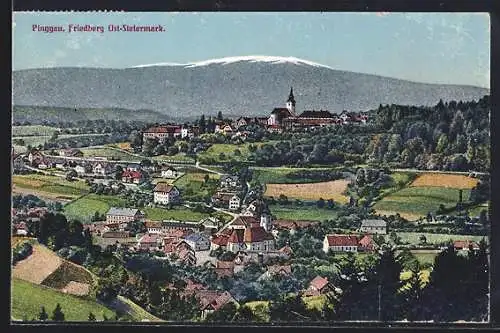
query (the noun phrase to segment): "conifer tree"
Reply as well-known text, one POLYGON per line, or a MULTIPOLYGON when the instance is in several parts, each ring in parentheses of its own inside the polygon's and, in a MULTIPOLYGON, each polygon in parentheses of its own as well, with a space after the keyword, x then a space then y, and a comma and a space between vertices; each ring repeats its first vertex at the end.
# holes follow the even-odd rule
POLYGON ((38 319, 41 321, 46 321, 48 318, 49 317, 44 306, 42 306, 39 314, 38 319))
POLYGON ((59 303, 57 303, 56 307, 53 312, 52 319, 52 320, 57 321, 63 321, 65 320, 65 316, 59 303))

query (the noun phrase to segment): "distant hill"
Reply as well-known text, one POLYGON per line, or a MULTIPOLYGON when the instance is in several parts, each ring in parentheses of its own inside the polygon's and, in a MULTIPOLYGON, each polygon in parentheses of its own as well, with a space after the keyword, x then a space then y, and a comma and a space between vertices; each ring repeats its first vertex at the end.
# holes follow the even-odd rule
MULTIPOLYGON (((392 78, 337 70, 326 66, 295 58, 249 56, 243 57, 224 58, 188 64, 155 64, 122 69, 96 68, 50 68, 13 71, 13 100, 15 105, 56 106, 73 108, 119 108, 133 110, 134 117, 147 117, 155 115, 141 110, 153 110, 169 117, 195 117, 202 114, 215 115, 220 111, 226 115, 266 115, 275 107, 284 105, 292 85, 294 89, 298 113, 304 109, 329 110, 335 112, 346 110, 366 110, 376 108, 380 104, 423 105, 435 105, 440 100, 474 100, 490 93, 488 89, 470 86, 418 83, 392 78)), ((75 111, 69 117, 79 117, 75 111)))
POLYGON ((45 121, 57 122, 104 119, 109 120, 130 120, 150 122, 163 122, 173 120, 172 118, 158 112, 147 110, 133 110, 113 108, 103 108, 99 109, 83 108, 51 107, 39 106, 22 106, 14 105, 12 118, 14 122, 23 122, 28 121, 33 124, 39 124, 45 121))

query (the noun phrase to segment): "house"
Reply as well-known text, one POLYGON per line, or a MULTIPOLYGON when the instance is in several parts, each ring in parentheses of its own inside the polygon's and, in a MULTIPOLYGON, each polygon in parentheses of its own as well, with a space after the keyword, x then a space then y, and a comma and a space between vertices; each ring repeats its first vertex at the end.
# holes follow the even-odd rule
POLYGON ((38 168, 43 170, 46 169, 50 168, 50 164, 48 160, 44 159, 42 159, 38 164, 38 168))
POLYGON ((361 225, 360 232, 364 233, 375 234, 386 234, 387 232, 386 227, 387 229, 387 222, 383 220, 379 219, 366 219, 364 220, 363 220, 361 225))
POLYGON ((163 126, 154 126, 147 129, 143 132, 143 143, 148 139, 156 139, 160 142, 164 142, 168 138, 174 138, 182 136, 182 127, 178 125, 167 125, 163 126))
POLYGON ((236 253, 240 251, 244 251, 246 248, 245 249, 244 238, 244 230, 240 229, 234 229, 229 237, 227 238, 226 243, 226 249, 231 252, 236 253))
POLYGON ((363 252, 372 252, 376 250, 377 246, 377 245, 374 241, 372 236, 370 235, 365 235, 359 240, 358 245, 358 251, 363 252))
POLYGON ((170 166, 163 166, 161 172, 161 177, 170 179, 174 179, 178 177, 179 174, 178 171, 174 168, 170 166))
POLYGON ((252 123, 253 123, 252 118, 250 117, 240 117, 234 122, 234 126, 235 128, 239 128, 243 126, 246 126, 252 123))
POLYGON ((154 200, 153 200, 155 204, 166 205, 179 202, 180 193, 178 189, 174 186, 163 182, 158 182, 153 191, 154 193, 154 200))
POLYGON ((87 172, 87 168, 83 165, 76 165, 73 169, 75 170, 78 175, 85 175, 87 172))
POLYGON ((325 236, 323 243, 323 250, 326 254, 330 251, 335 252, 358 252, 358 243, 359 241, 357 235, 346 235, 330 234, 325 236))
POLYGON ((144 223, 148 234, 162 234, 163 232, 162 227, 162 223, 159 221, 145 221, 144 223))
POLYGON ((162 223, 162 230, 164 233, 168 233, 174 231, 184 231, 191 232, 194 230, 199 230, 200 226, 200 224, 196 222, 184 222, 172 220, 163 220, 162 223))
POLYGON ((304 296, 316 296, 323 295, 327 293, 333 289, 329 282, 327 278, 324 278, 320 276, 316 276, 310 283, 308 288, 304 291, 304 296))
POLYGON ((212 197, 212 202, 214 205, 230 209, 231 210, 238 210, 240 206, 240 201, 241 201, 237 194, 233 192, 228 193, 220 192, 216 192, 212 197))
POLYGON ((241 188, 241 182, 238 176, 234 175, 222 175, 220 179, 220 186, 221 188, 234 189, 238 189, 240 186, 241 188))
POLYGON ((229 203, 229 207, 228 205, 229 210, 238 210, 240 206, 240 198, 236 195, 234 195, 230 198, 229 203))
POLYGON ((61 170, 65 170, 68 166, 68 164, 67 163, 59 162, 60 163, 56 163, 55 168, 61 170))
POLYGON ((183 126, 181 130, 181 138, 193 138, 199 135, 200 131, 199 126, 183 126))
POLYGON ((142 250, 153 251, 157 250, 161 244, 162 240, 160 236, 156 234, 149 234, 147 233, 140 237, 137 243, 137 247, 142 250))
POLYGON ((100 163, 99 162, 93 165, 92 172, 95 174, 105 176, 111 174, 113 171, 112 167, 108 164, 100 163))
POLYGON ((239 305, 232 295, 227 291, 222 292, 213 290, 195 290, 194 295, 200 303, 201 315, 201 319, 205 320, 208 314, 212 313, 218 310, 224 306, 229 303, 233 303, 237 306, 239 305))
POLYGON ((244 234, 244 241, 247 251, 271 251, 275 249, 275 240, 272 234, 267 232, 263 227, 259 226, 257 227, 246 227, 244 234))
MULTIPOLYGON (((227 247, 228 242, 229 238, 229 235, 219 234, 221 235, 216 235, 212 236, 211 241, 210 250, 216 250, 219 248, 223 249, 224 251, 227 247)), ((235 243, 239 244, 238 242, 235 243)))
POLYGON ((144 182, 144 177, 142 173, 143 172, 137 171, 124 170, 122 174, 122 182, 127 183, 142 184, 140 183, 144 182))
POLYGON ((69 148, 71 149, 63 149, 59 151, 59 155, 61 156, 68 157, 80 157, 78 158, 84 157, 84 155, 82 151, 78 149, 74 148, 69 148))
POLYGON ((106 223, 109 224, 116 223, 120 223, 120 224, 143 219, 145 214, 138 209, 132 208, 123 208, 111 207, 109 211, 107 212, 106 217, 106 223))
POLYGON ((468 240, 457 240, 453 242, 453 247, 454 245, 455 250, 460 251, 467 251, 472 247, 473 250, 479 250, 479 246, 476 242, 468 240))
POLYGON ((269 279, 275 276, 281 276, 279 277, 284 278, 287 276, 291 275, 292 273, 291 265, 272 265, 274 266, 269 266, 267 267, 267 271, 262 274, 259 278, 260 279, 269 279))
POLYGON ((28 161, 32 164, 36 162, 38 163, 43 159, 43 155, 37 150, 32 150, 28 155, 28 161))
POLYGON ((15 231, 15 235, 22 236, 27 236, 28 234, 28 228, 25 222, 19 222, 13 226, 13 231, 15 231))
POLYGON ((208 236, 202 233, 192 233, 184 237, 184 240, 193 250, 198 251, 205 251, 210 249, 210 240, 208 236))
POLYGON ((218 260, 217 259, 215 269, 214 267, 215 272, 219 278, 226 277, 232 277, 234 274, 234 267, 235 265, 233 261, 222 261, 218 260))
POLYGON ((136 172, 140 172, 141 170, 141 165, 139 164, 135 164, 136 163, 132 164, 128 164, 125 169, 125 171, 136 172))
POLYGON ((284 254, 288 257, 290 257, 293 253, 293 251, 291 247, 288 244, 278 250, 280 252, 284 254))

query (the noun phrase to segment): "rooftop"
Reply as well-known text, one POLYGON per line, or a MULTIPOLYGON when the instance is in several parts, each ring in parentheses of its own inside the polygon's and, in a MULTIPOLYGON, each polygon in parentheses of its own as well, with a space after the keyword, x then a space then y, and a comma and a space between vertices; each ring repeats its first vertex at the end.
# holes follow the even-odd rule
POLYGON ((124 216, 133 217, 140 213, 141 212, 137 209, 133 208, 123 208, 111 207, 109 211, 108 210, 107 215, 124 216))

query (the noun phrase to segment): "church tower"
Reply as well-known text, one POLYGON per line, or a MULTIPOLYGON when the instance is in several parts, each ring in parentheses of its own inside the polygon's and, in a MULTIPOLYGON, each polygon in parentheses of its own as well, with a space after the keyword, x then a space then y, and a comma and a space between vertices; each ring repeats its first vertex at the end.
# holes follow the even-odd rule
POLYGON ((294 98, 293 91, 293 87, 291 87, 290 93, 286 104, 286 108, 290 111, 293 116, 295 116, 295 106, 296 102, 294 98))

